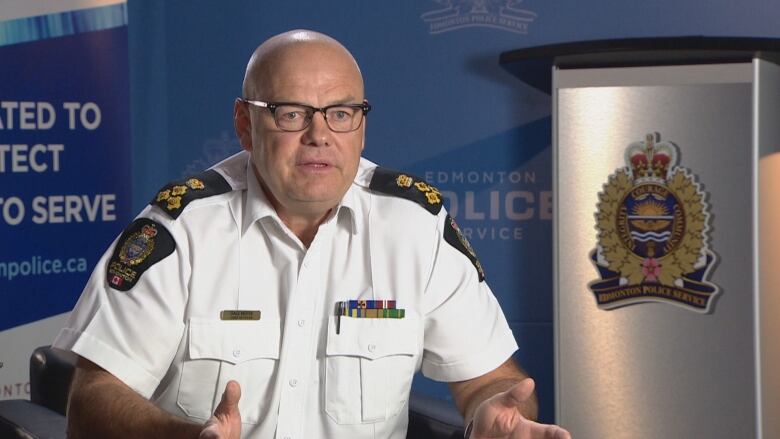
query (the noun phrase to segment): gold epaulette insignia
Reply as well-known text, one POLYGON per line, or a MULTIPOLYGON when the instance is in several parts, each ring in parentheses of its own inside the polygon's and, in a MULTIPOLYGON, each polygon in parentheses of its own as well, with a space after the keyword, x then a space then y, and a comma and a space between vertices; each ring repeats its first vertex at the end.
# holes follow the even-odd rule
POLYGON ((438 214, 442 207, 442 197, 440 191, 420 178, 411 175, 390 170, 385 168, 377 167, 371 180, 369 187, 372 190, 382 193, 396 196, 410 200, 418 204, 423 207, 434 215, 438 214))
POLYGON ((151 203, 159 207, 174 219, 178 217, 187 205, 192 201, 228 192, 232 189, 225 179, 217 172, 213 170, 209 170, 196 176, 187 178, 187 179, 170 183, 161 189, 151 203))

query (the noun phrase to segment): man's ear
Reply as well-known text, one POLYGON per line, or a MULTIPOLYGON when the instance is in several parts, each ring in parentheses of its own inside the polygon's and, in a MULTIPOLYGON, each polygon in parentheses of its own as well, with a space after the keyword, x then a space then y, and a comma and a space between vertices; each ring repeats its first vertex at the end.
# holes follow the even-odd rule
POLYGON ((236 99, 234 105, 234 116, 233 114, 234 127, 237 137, 243 149, 252 152, 251 118, 246 105, 238 99, 236 99))
POLYGON ((367 118, 364 117, 363 123, 363 127, 361 127, 362 131, 361 142, 361 155, 364 150, 365 148, 365 142, 366 128, 365 126, 367 122, 367 118))

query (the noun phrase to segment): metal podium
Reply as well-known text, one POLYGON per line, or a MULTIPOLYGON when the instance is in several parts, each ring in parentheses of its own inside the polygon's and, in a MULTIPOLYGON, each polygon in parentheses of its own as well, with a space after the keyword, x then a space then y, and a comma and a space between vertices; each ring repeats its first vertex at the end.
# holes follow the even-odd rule
POLYGON ((584 42, 525 49, 502 54, 501 64, 529 84, 549 92, 553 99, 554 196, 554 295, 556 422, 570 430, 576 439, 780 438, 780 146, 780 41, 767 39, 691 37, 584 42))

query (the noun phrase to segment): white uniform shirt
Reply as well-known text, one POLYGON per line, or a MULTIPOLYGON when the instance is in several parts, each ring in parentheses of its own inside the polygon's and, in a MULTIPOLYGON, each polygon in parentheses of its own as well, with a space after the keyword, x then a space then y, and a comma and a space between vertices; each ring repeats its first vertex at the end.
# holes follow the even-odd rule
POLYGON ((356 179, 338 207, 320 227, 308 250, 280 220, 253 176, 247 153, 241 152, 214 167, 234 189, 230 192, 192 201, 175 220, 157 206, 149 206, 139 215, 165 226, 175 241, 176 251, 148 269, 129 292, 110 288, 105 271, 116 241, 99 262, 67 324, 53 344, 91 360, 170 413, 202 422, 212 414, 229 379, 241 384, 240 408, 243 438, 405 438, 409 393, 413 375, 420 368, 425 376, 440 381, 463 381, 489 372, 508 359, 518 347, 496 300, 467 257, 443 239, 446 211, 434 215, 412 201, 367 189, 376 165, 362 158, 356 179), (336 331, 335 303, 352 299, 396 300, 397 307, 405 309, 405 319, 341 317, 339 335, 336 331), (261 310, 260 321, 220 320, 222 310, 261 310))

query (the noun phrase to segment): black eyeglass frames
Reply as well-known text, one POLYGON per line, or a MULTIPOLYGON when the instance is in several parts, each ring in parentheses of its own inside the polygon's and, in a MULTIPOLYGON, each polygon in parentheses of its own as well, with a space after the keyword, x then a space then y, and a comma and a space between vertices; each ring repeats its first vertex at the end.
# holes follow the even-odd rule
POLYGON ((239 101, 258 107, 268 109, 273 116, 277 127, 281 130, 290 132, 301 131, 309 126, 315 113, 319 112, 323 115, 328 126, 332 131, 341 133, 355 131, 361 126, 364 117, 372 109, 366 100, 361 104, 335 104, 319 108, 299 103, 285 102, 270 102, 238 98, 239 101))

